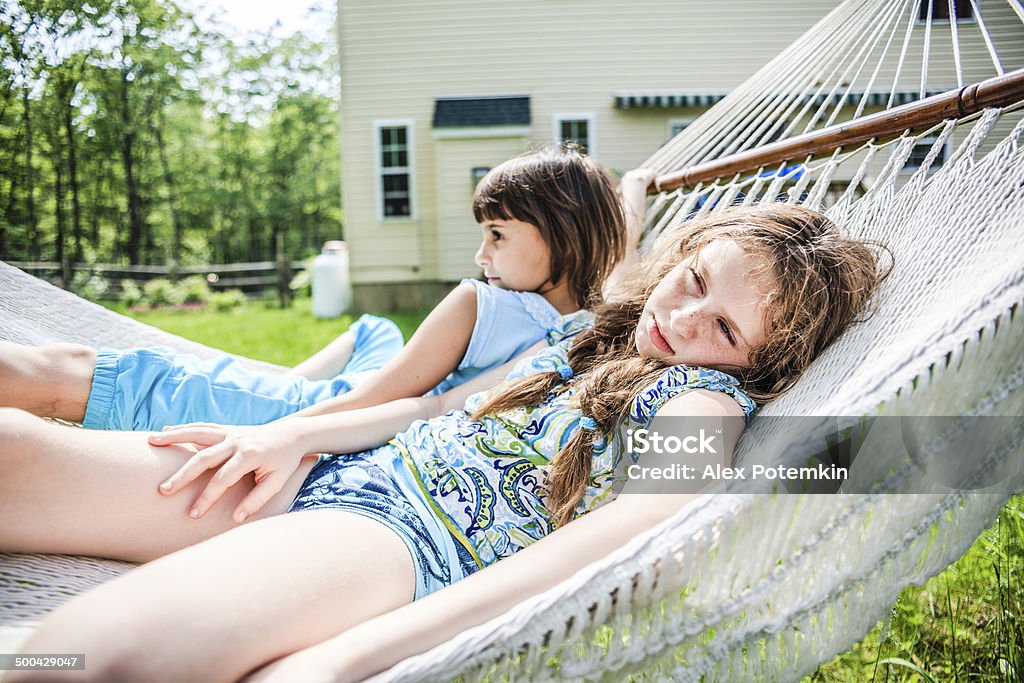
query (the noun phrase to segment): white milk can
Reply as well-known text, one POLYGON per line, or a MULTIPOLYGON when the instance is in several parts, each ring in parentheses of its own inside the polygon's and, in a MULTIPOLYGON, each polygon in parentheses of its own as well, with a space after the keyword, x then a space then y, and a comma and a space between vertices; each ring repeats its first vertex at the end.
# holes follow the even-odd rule
POLYGON ((352 294, 349 276, 349 258, 347 244, 343 241, 333 240, 325 242, 321 254, 315 257, 313 264, 312 286, 312 311, 314 316, 320 318, 331 318, 339 316, 351 306, 352 294))

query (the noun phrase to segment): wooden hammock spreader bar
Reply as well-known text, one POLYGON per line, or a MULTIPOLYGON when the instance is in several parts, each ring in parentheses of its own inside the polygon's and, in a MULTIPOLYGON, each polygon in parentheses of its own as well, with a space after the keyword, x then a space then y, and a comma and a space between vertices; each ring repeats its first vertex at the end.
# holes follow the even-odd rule
POLYGON ((649 193, 669 191, 721 178, 729 178, 738 173, 779 165, 785 162, 831 152, 840 147, 851 147, 874 139, 881 142, 909 131, 925 129, 948 119, 963 118, 987 108, 1008 106, 1024 99, 1024 68, 955 90, 880 112, 704 163, 673 173, 658 177, 649 189, 649 193))

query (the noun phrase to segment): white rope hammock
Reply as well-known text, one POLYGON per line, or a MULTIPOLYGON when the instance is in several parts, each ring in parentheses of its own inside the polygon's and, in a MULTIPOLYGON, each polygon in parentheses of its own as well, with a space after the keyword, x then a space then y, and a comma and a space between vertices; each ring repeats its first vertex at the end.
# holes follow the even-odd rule
MULTIPOLYGON (((424 655, 398 665, 374 681, 414 681, 508 677, 512 680, 623 680, 628 673, 643 673, 655 680, 794 680, 858 641, 890 608, 903 585, 922 582, 951 564, 992 521, 1011 490, 1024 489, 1020 430, 990 444, 994 460, 1011 464, 1012 482, 990 493, 914 493, 913 472, 888 480, 871 495, 713 495, 554 589, 424 655)), ((951 159, 932 175, 922 168, 908 179, 899 173, 913 143, 912 137, 864 156, 867 166, 883 151, 892 157, 865 195, 844 194, 826 213, 863 236, 884 238, 894 252, 896 268, 879 293, 875 317, 841 336, 790 393, 766 407, 741 440, 736 461, 799 464, 783 449, 771 451, 784 425, 764 418, 787 415, 1024 415, 1024 222, 1024 151, 1018 146, 1024 129, 1019 114, 990 110, 976 120, 951 159), (991 133, 1008 120, 1016 122, 1008 135, 991 141, 991 133)), ((771 198, 783 189, 770 180, 720 184, 706 195, 726 202, 739 189, 771 198)), ((656 198, 656 204, 679 204, 682 214, 694 208, 696 193, 656 198)), ((808 203, 829 194, 813 182, 804 184, 808 203)), ((817 177, 826 179, 836 171, 828 163, 817 177)))
MULTIPOLYGON (((419 657, 412 658, 373 679, 381 681, 466 680, 623 680, 628 673, 656 680, 794 680, 859 640, 888 611, 901 587, 936 574, 956 559, 992 520, 1011 490, 1024 490, 1022 470, 1010 466, 997 493, 915 493, 914 469, 898 468, 869 494, 823 495, 722 494, 709 496, 559 586, 419 657)), ((785 200, 818 207, 854 234, 886 241, 897 265, 878 293, 875 317, 847 332, 820 357, 792 391, 763 409, 739 443, 738 462, 786 462, 771 415, 1024 415, 1024 152, 1020 144, 1024 121, 1015 105, 909 132, 893 141, 872 141, 663 193, 654 199, 649 213, 652 238, 673 222, 735 202, 785 200), (915 144, 933 140, 922 158, 915 144)), ((919 0, 849 0, 651 158, 647 164, 665 174, 864 115, 878 92, 887 92, 890 105, 909 82, 921 94, 948 90, 1024 67, 1024 10, 1016 0, 972 3, 974 23, 919 22, 919 0)), ((169 344, 203 355, 204 349, 100 309, 0 264, 0 337, 30 343, 65 339, 114 345, 169 344)), ((0 649, 5 651, 66 597, 125 569, 120 563, 39 556, 0 556, 0 649)), ((987 443, 989 462, 1020 464, 1024 456, 1020 434, 1008 433, 987 443)))

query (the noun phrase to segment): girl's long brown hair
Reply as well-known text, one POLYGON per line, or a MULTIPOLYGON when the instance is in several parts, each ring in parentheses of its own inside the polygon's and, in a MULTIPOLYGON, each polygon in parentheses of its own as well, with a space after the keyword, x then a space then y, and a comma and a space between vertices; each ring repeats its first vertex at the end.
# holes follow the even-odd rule
MULTIPOLYGON (((595 309, 595 325, 577 336, 567 356, 575 377, 574 400, 585 415, 595 420, 599 432, 609 434, 637 395, 659 377, 667 365, 659 360, 639 356, 635 346, 635 331, 646 301, 660 281, 682 260, 698 254, 703 247, 717 239, 734 239, 746 252, 761 256, 773 286, 765 306, 766 338, 750 352, 747 368, 716 368, 735 375, 745 393, 760 404, 786 392, 815 357, 861 312, 864 304, 888 270, 880 265, 876 251, 885 247, 845 237, 827 217, 808 209, 780 203, 763 206, 736 208, 677 226, 658 249, 659 257, 638 272, 619 294, 595 309)), ((554 458, 547 480, 547 505, 557 526, 570 522, 589 481, 595 434, 580 428, 554 458)), ((477 409, 474 418, 540 404, 549 393, 565 391, 566 386, 558 372, 546 372, 506 383, 477 409)))
POLYGON ((519 220, 535 226, 550 250, 549 277, 554 284, 564 277, 577 306, 588 309, 602 301, 602 285, 622 256, 625 248, 625 219, 614 181, 608 171, 599 163, 571 147, 548 147, 513 158, 492 169, 480 182, 474 193, 473 210, 478 224, 490 220, 519 220))

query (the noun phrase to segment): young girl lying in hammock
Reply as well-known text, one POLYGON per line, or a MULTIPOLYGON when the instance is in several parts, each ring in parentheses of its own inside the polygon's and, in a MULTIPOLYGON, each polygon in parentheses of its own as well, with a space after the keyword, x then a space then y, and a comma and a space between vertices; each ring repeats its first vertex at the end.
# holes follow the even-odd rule
POLYGON ((489 172, 474 192, 473 211, 485 234, 476 258, 489 283, 465 280, 432 311, 403 350, 398 329, 390 321, 365 315, 322 353, 287 376, 250 371, 230 355, 205 361, 166 349, 99 350, 80 345, 61 344, 31 347, 0 342, 0 402, 43 416, 81 422, 88 428, 115 430, 156 430, 168 425, 197 421, 239 425, 262 424, 305 409, 308 415, 373 405, 395 399, 445 391, 515 357, 565 323, 565 317, 601 300, 602 288, 626 249, 628 224, 630 251, 634 255, 650 173, 639 169, 624 177, 621 202, 609 173, 599 164, 573 150, 550 148, 513 158, 489 172), (344 372, 332 379, 310 381, 299 373, 320 370, 350 344, 355 347, 344 372))
MULTIPOLYGON (((694 415, 721 421, 726 463, 743 426, 741 418, 788 387, 809 363, 857 314, 879 279, 875 255, 864 244, 842 237, 827 219, 811 211, 781 204, 734 210, 682 226, 620 297, 597 308, 593 328, 580 331, 570 325, 555 335, 556 343, 519 362, 504 384, 471 396, 503 371, 487 373, 442 396, 406 399, 371 408, 315 417, 292 417, 259 427, 192 426, 152 435, 92 432, 54 425, 17 410, 0 411, 0 548, 7 551, 85 553, 139 561, 160 558, 69 602, 46 621, 24 648, 26 652, 86 652, 88 676, 96 680, 233 680, 268 662, 319 643, 511 555, 559 528, 553 539, 575 550, 572 519, 591 512, 616 526, 599 533, 584 524, 586 547, 576 559, 605 555, 622 542, 621 528, 634 535, 672 512, 663 496, 645 508, 611 499, 616 467, 628 456, 613 430, 647 425, 657 415, 694 415)), ((495 604, 506 605, 572 572, 574 559, 522 572, 534 582, 491 585, 495 604)))

